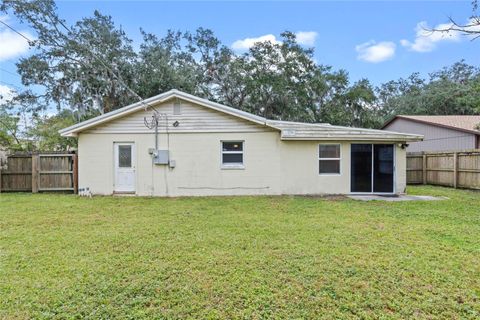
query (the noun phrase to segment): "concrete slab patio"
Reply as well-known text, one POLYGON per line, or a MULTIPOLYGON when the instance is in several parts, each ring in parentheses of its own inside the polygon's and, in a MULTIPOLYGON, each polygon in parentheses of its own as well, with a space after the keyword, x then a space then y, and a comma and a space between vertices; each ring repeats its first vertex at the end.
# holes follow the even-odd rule
POLYGON ((449 199, 445 197, 422 196, 418 195, 405 195, 393 196, 371 195, 349 195, 348 197, 355 200, 366 201, 374 201, 374 200, 394 202, 399 201, 435 201, 449 199))

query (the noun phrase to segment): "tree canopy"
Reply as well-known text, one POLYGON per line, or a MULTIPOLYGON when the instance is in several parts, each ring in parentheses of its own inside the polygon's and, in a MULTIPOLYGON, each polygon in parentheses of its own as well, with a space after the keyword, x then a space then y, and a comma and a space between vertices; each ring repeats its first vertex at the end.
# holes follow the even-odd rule
POLYGON ((0 11, 11 13, 34 30, 37 36, 30 44, 34 49, 32 56, 18 60, 17 70, 26 89, 0 105, 0 143, 15 148, 65 149, 75 145, 75 140, 58 137, 58 129, 174 88, 246 111, 273 119, 313 122, 326 122, 338 125, 377 128, 388 118, 398 114, 480 114, 480 70, 462 61, 431 74, 425 79, 416 73, 405 79, 392 80, 375 88, 366 78, 352 83, 346 70, 335 70, 330 66, 318 63, 313 58, 315 48, 306 48, 298 44, 295 34, 288 31, 282 33, 280 42, 258 42, 243 54, 236 53, 218 39, 212 30, 200 28, 192 32, 168 30, 163 37, 141 29, 143 39, 138 50, 133 49, 132 41, 111 17, 95 11, 91 17, 84 18, 70 25, 59 17, 54 0, 38 0, 26 1, 4 0, 0 6, 0 11), (19 124, 19 114, 30 114, 29 126, 19 124), (53 105, 58 113, 48 116, 40 116, 42 110, 51 110, 53 105), (37 141, 28 144, 21 141, 37 141))

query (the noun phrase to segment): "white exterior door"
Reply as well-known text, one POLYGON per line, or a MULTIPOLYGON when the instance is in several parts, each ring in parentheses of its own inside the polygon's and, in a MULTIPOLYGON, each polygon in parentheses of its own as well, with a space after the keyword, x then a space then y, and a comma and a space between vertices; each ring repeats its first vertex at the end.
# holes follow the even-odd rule
POLYGON ((115 173, 115 179, 114 192, 135 192, 135 175, 135 147, 134 143, 114 143, 115 173))

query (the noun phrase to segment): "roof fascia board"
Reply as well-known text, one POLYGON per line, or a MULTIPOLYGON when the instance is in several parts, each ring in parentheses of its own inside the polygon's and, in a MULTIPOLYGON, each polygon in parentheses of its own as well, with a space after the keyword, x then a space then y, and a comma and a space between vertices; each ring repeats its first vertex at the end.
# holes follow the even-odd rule
POLYGON ((420 141, 422 138, 402 137, 379 137, 351 136, 341 136, 319 137, 286 137, 282 136, 280 140, 289 141, 302 141, 300 140, 309 141, 321 141, 325 140, 332 141, 382 141, 401 142, 406 141, 411 142, 420 141))

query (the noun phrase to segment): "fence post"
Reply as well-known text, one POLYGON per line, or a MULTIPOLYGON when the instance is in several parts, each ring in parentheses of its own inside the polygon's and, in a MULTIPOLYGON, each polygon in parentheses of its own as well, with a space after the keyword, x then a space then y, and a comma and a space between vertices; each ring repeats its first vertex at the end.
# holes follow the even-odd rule
POLYGON ((458 154, 459 153, 455 152, 453 154, 453 187, 456 188, 457 188, 458 174, 458 154))
POLYGON ((427 158, 425 152, 423 152, 422 172, 423 184, 425 185, 427 182, 427 158))
POLYGON ((76 152, 73 157, 73 180, 74 194, 77 194, 78 192, 78 155, 76 152))
POLYGON ((2 168, 0 165, 0 194, 2 190, 2 168))
POLYGON ((32 170, 31 174, 32 180, 32 193, 38 193, 39 189, 39 155, 37 154, 32 154, 32 170))

